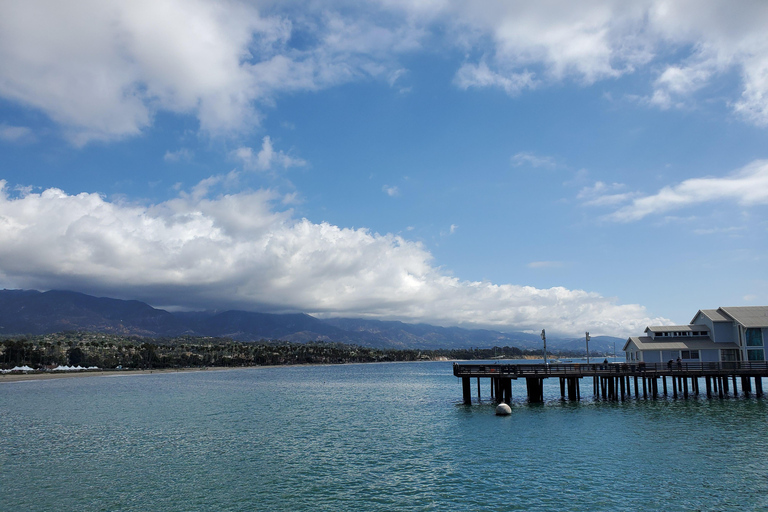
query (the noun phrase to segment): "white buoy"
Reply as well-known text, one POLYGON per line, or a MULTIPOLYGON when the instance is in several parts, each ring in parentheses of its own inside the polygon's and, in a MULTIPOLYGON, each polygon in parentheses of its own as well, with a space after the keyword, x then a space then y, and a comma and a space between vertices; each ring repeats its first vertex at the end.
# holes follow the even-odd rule
POLYGON ((502 416, 505 415, 510 415, 511 413, 511 408, 508 404, 504 403, 500 403, 496 408, 496 415, 502 416))

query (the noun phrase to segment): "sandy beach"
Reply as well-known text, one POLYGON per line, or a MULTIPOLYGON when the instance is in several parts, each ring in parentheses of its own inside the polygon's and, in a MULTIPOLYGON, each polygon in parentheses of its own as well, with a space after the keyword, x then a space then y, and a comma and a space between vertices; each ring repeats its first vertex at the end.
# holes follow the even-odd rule
POLYGON ((92 377, 107 376, 112 377, 116 376, 145 375, 163 373, 195 372, 202 371, 218 371, 234 369, 244 367, 205 367, 201 368, 158 369, 146 370, 134 370, 130 369, 118 370, 90 370, 67 372, 62 371, 58 372, 48 371, 50 372, 8 373, 0 374, 0 384, 5 382, 9 383, 14 382, 69 378, 92 377))

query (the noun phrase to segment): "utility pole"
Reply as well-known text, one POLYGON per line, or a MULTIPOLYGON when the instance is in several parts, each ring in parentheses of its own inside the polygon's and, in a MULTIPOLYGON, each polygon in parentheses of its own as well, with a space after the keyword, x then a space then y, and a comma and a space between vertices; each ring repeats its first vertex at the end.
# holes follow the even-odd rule
POLYGON ((543 341, 544 353, 544 364, 547 365, 548 363, 547 358, 546 339, 545 331, 543 328, 541 332, 541 337, 543 341))
POLYGON ((588 365, 590 361, 589 358, 589 345, 590 337, 589 332, 587 332, 585 333, 586 345, 587 359, 587 363, 588 365))

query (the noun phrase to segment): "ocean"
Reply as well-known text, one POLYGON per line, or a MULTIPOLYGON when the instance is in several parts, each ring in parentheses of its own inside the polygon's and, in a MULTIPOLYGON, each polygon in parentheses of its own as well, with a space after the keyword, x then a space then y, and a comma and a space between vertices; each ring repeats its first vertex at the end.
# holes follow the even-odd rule
MULTIPOLYGON (((512 415, 498 418, 490 401, 462 406, 461 382, 453 376, 450 362, 274 367, 0 383, 0 510, 47 511, 367 511, 434 510, 507 511, 660 510, 768 510, 768 409, 765 398, 632 399, 625 402, 599 402, 586 396, 578 403, 560 401, 557 378, 545 384, 545 404, 527 405, 524 381, 514 382, 512 415)), ((483 381, 482 398, 489 399, 488 381, 483 381)), ((582 395, 592 389, 584 380, 582 395)))

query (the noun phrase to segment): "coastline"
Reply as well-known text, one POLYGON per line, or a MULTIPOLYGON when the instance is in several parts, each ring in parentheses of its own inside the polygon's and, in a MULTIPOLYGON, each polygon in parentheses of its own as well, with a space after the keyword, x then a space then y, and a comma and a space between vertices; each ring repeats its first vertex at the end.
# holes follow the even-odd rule
MULTIPOLYGON (((56 372, 52 371, 23 373, 0 373, 0 384, 4 383, 46 380, 69 378, 96 377, 111 377, 135 375, 147 375, 155 373, 171 373, 230 370, 252 368, 263 368, 297 366, 315 366, 324 365, 329 363, 310 363, 306 364, 268 365, 238 366, 221 366, 177 368, 143 369, 121 369, 87 370, 67 372, 56 372)), ((534 360, 539 358, 535 356, 524 356, 517 358, 496 359, 495 362, 534 360)), ((453 359, 441 357, 433 360, 437 362, 458 361, 468 361, 463 359, 453 359)), ((346 364, 377 364, 374 362, 343 363, 346 364)), ((411 362, 425 362, 423 361, 407 361, 411 362)))
POLYGON ((155 373, 174 373, 208 371, 218 371, 248 368, 250 367, 192 367, 190 368, 137 369, 130 369, 116 370, 112 369, 102 370, 89 370, 69 372, 44 372, 14 373, 0 374, 0 384, 5 382, 9 383, 16 382, 57 379, 66 378, 95 377, 103 376, 108 377, 136 375, 147 375, 155 373))

